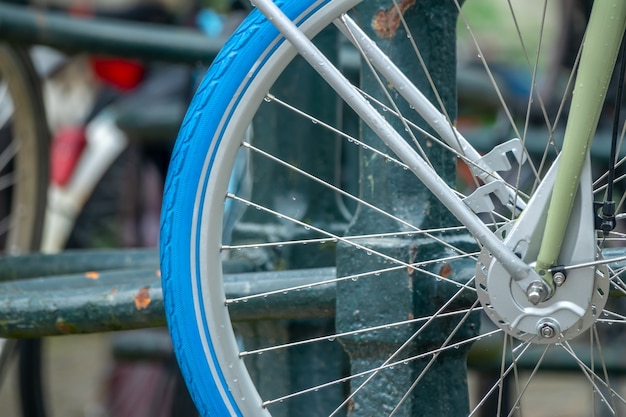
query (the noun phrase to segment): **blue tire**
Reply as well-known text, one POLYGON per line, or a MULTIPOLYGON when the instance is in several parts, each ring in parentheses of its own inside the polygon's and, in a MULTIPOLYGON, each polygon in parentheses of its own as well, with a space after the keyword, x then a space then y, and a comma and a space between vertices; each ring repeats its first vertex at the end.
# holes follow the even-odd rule
MULTIPOLYGON (((224 214, 224 198, 238 149, 255 108, 263 101, 264 93, 295 54, 274 28, 257 10, 249 15, 216 58, 195 94, 182 125, 173 153, 165 186, 161 226, 161 267, 166 313, 175 352, 192 398, 202 416, 269 415, 257 395, 238 356, 237 344, 231 328, 228 313, 225 307, 219 246, 224 214)), ((330 23, 334 17, 354 5, 354 1, 305 0, 283 2, 281 9, 310 34, 314 34, 330 23)))

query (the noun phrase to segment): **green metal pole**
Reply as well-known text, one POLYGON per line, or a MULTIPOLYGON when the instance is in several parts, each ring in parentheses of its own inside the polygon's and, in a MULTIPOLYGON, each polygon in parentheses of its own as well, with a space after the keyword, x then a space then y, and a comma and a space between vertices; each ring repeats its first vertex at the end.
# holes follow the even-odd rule
MULTIPOLYGON (((469 408, 466 368, 467 347, 442 354, 421 378, 417 388, 411 390, 411 386, 428 364, 429 359, 382 371, 352 399, 348 413, 350 417, 387 415, 407 392, 408 397, 395 415, 441 417, 466 416, 469 408)), ((427 275, 404 268, 396 272, 337 282, 337 331, 343 332, 431 315, 456 291, 456 287, 427 275)), ((406 171, 389 169, 389 163, 362 150, 360 165, 361 196, 365 200, 422 228, 451 225, 455 221, 422 184, 406 171)), ((451 117, 456 115, 456 35, 457 9, 453 3, 436 0, 423 0, 415 2, 401 2, 400 7, 428 67, 435 69, 431 75, 451 117)), ((404 29, 389 24, 398 11, 392 2, 380 0, 363 2, 356 14, 364 30, 381 42, 381 47, 399 67, 434 102, 434 97, 404 29)), ((417 331, 418 327, 404 326, 341 339, 351 359, 351 374, 363 372, 383 363, 408 339, 417 331)), ((442 245, 420 239, 386 238, 383 245, 374 239, 363 244, 398 259, 415 261, 440 258, 446 251, 442 245)), ((392 266, 388 261, 369 255, 364 251, 340 244, 338 248, 337 270, 340 277, 392 266)), ((440 347, 456 324, 455 320, 439 319, 419 336, 397 360, 440 347)), ((400 228, 398 224, 361 206, 348 235, 367 235, 400 228)), ((425 147, 437 172, 452 184, 455 180, 455 156, 439 149, 425 147)), ((444 274, 460 282, 467 282, 473 275, 474 263, 433 264, 431 272, 444 274)), ((363 71, 361 85, 367 92, 386 102, 378 83, 368 71, 363 71)), ((478 317, 474 315, 456 336, 462 338, 478 332, 478 317)), ((361 140, 379 149, 381 141, 363 125, 361 140)), ((407 116, 415 113, 407 104, 399 103, 400 111, 407 116)), ((471 305, 475 298, 469 297, 458 301, 462 305, 471 305)), ((405 127, 397 120, 387 118, 402 132, 405 127)), ((352 382, 353 391, 363 379, 352 382)), ((391 96, 396 94, 391 87, 391 96)))

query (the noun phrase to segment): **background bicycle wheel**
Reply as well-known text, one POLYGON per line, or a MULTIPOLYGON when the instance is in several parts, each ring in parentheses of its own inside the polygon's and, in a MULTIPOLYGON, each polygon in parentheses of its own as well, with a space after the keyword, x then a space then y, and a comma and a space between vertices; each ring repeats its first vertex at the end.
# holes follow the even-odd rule
MULTIPOLYGON (((2 186, 0 192, 0 236, 2 248, 2 256, 16 255, 38 250, 40 243, 44 217, 48 172, 48 157, 49 139, 38 79, 25 49, 2 43, 0 47, 0 145, 2 186)), ((37 345, 38 341, 28 341, 0 340, 0 382, 10 379, 7 375, 9 366, 17 360, 17 350, 28 351, 37 345)), ((20 362, 23 373, 22 383, 28 386, 32 385, 31 395, 25 396, 26 402, 37 403, 41 394, 37 371, 33 367, 29 358, 20 362)))

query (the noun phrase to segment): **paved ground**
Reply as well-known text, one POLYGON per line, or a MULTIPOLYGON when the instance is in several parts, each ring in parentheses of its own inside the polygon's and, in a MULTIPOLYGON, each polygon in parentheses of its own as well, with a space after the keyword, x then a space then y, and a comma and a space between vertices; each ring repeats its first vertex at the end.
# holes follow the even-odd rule
MULTIPOLYGON (((52 400, 50 417, 107 417, 101 406, 103 384, 110 366, 109 334, 95 334, 83 336, 67 336, 48 339, 45 356, 48 360, 46 370, 49 391, 47 396, 52 400)), ((523 403, 522 408, 524 417, 587 417, 592 415, 589 387, 582 377, 564 373, 548 373, 543 375, 539 381, 530 385, 528 391, 533 400, 523 403)), ((4 383, 0 390, 0 417, 21 417, 17 402, 17 390, 13 383, 4 383)), ((475 385, 476 375, 470 373, 470 383, 475 385)), ((10 382, 15 380, 15 369, 11 369, 10 382)), ((522 375, 520 380, 524 382, 528 376, 522 375)))
MULTIPOLYGON (((99 403, 101 384, 106 375, 107 368, 109 361, 108 334, 96 334, 83 336, 66 336, 47 339, 46 350, 44 358, 48 359, 46 369, 47 387, 49 388, 48 397, 52 399, 50 417, 103 417, 99 403)), ((0 416, 5 417, 21 417, 17 400, 17 388, 15 384, 15 366, 12 367, 9 378, 0 388, 0 416)))

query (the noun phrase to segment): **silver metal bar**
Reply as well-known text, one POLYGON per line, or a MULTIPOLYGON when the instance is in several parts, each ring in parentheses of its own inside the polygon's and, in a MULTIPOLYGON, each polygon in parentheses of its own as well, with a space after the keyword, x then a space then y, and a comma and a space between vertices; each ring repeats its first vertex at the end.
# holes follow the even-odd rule
MULTIPOLYGON (((396 90, 434 130, 446 143, 460 155, 475 164, 478 177, 485 182, 504 181, 501 176, 482 160, 482 156, 453 125, 451 121, 428 100, 424 95, 397 66, 367 35, 354 21, 350 16, 345 15, 335 21, 335 25, 345 34, 348 39, 363 52, 377 70, 394 86, 396 90)), ((514 189, 506 187, 506 191, 509 195, 509 201, 515 204, 517 211, 523 210, 525 205, 516 194, 514 189)))
MULTIPOLYGON (((389 58, 349 16, 343 16, 334 23, 346 36, 350 41, 363 51, 375 68, 394 86, 396 91, 405 98, 442 138, 446 143, 462 155, 473 161, 479 160, 481 156, 457 130, 452 126, 450 121, 442 114, 389 58)), ((484 171, 489 171, 487 166, 484 171)))

